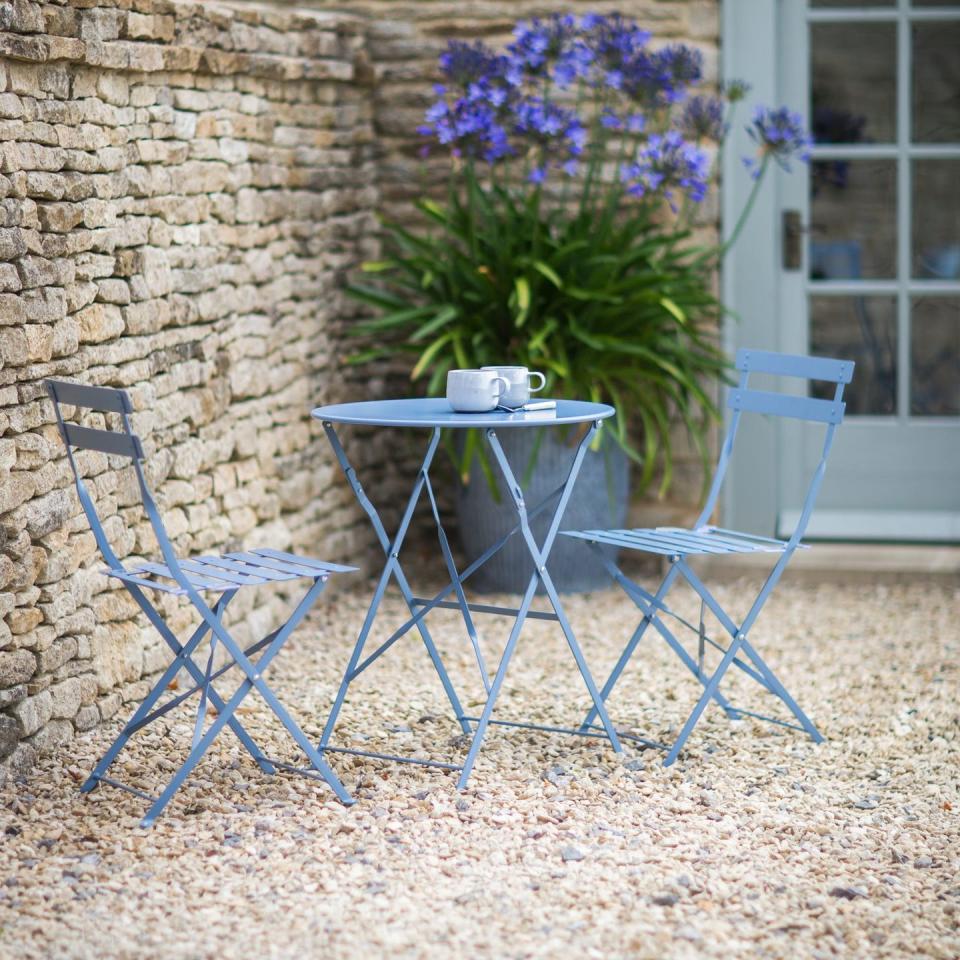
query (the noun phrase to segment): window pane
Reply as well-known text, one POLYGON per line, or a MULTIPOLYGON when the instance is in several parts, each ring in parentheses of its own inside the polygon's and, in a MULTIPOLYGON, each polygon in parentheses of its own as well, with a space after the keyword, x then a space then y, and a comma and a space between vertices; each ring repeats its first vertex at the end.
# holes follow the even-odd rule
MULTIPOLYGON (((896 410, 896 298, 884 296, 853 297, 845 296, 815 296, 810 298, 810 352, 815 355, 853 360, 856 364, 853 380, 845 390, 846 414, 851 415, 893 415, 896 410)), ((833 398, 834 385, 813 383, 810 395, 825 398, 833 398)))
POLYGON ((912 300, 911 323, 911 386, 910 413, 916 416, 960 416, 960 297, 923 297, 912 300))
POLYGON ((896 163, 892 160, 854 160, 850 161, 817 161, 812 164, 811 193, 810 279, 893 279, 896 275, 896 163))
POLYGON ((960 142, 960 20, 916 23, 912 27, 913 49, 912 64, 912 139, 916 142, 960 142))
POLYGON ((960 280, 960 160, 919 160, 914 162, 912 170, 913 214, 912 233, 913 273, 916 278, 960 280))
POLYGON ((818 143, 859 143, 894 142, 896 137, 896 25, 892 23, 864 23, 834 24, 811 24, 811 92, 814 135, 818 143))

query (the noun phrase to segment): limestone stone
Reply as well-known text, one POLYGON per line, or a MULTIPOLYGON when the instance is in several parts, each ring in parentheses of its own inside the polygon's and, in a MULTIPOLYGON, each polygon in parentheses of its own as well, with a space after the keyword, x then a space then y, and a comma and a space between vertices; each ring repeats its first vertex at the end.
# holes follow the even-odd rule
POLYGON ((29 740, 39 755, 46 755, 52 753, 70 741, 74 735, 74 725, 68 721, 60 719, 51 719, 29 740))
POLYGON ((16 292, 22 290, 22 283, 18 272, 15 265, 11 263, 0 263, 0 292, 16 292))
POLYGON ((35 607, 19 607, 7 616, 6 621, 12 633, 17 636, 29 633, 43 621, 43 613, 35 607))
POLYGON ((80 708, 81 704, 81 686, 78 677, 72 677, 54 685, 49 689, 52 700, 52 714, 54 718, 68 719, 74 717, 80 708))
POLYGON ((8 471, 13 467, 17 459, 17 442, 12 438, 0 439, 0 470, 8 471))
POLYGON ((101 718, 99 709, 93 703, 80 708, 73 718, 73 725, 78 732, 84 732, 95 728, 100 722, 101 718))
POLYGON ((27 247, 23 237, 22 231, 18 228, 9 228, 7 229, 0 229, 0 260, 14 260, 26 253, 27 247))
POLYGON ((54 342, 53 329, 50 325, 32 324, 26 328, 27 349, 29 362, 35 362, 44 363, 50 360, 53 354, 53 346, 54 342))
POLYGON ((40 224, 43 230, 48 232, 63 233, 69 232, 83 220, 83 210, 78 204, 68 203, 40 203, 38 207, 38 215, 40 224))
POLYGON ((0 689, 0 710, 4 709, 24 699, 28 696, 27 684, 20 684, 11 687, 0 689))
POLYGON ((22 650, 0 651, 0 689, 11 687, 25 682, 31 679, 36 671, 37 663, 35 656, 30 651, 22 650))
POLYGON ((29 345, 25 329, 17 327, 5 327, 0 330, 0 358, 5 366, 22 366, 28 362, 29 354, 29 345))
POLYGON ((65 664, 76 656, 78 647, 76 637, 66 636, 55 642, 51 647, 39 654, 38 659, 38 667, 44 673, 50 673, 65 664))
POLYGON ((120 694, 115 691, 100 698, 97 702, 97 707, 102 720, 107 720, 114 716, 123 704, 120 694))
POLYGON ((117 338, 123 332, 124 326, 123 316, 118 305, 107 303, 94 303, 78 312, 77 317, 79 328, 79 338, 81 343, 99 343, 117 338))
POLYGON ((40 730, 51 720, 53 712, 53 699, 48 689, 29 697, 10 708, 9 713, 19 722, 21 738, 30 736, 40 730))
POLYGON ((11 716, 0 713, 0 760, 4 759, 12 753, 20 740, 21 734, 19 723, 11 716))

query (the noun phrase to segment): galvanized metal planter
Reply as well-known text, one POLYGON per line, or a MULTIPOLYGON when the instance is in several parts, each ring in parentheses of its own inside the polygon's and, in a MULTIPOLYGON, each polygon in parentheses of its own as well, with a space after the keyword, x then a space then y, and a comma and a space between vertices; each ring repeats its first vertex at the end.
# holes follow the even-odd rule
MULTIPOLYGON (((629 485, 629 459, 608 435, 603 438, 600 449, 586 452, 578 482, 572 493, 563 518, 563 529, 622 528, 626 520, 629 485)), ((503 431, 501 444, 530 502, 537 502, 563 482, 579 436, 569 429, 547 426, 536 430, 503 431), (535 453, 534 469, 527 469, 535 453)), ((498 502, 476 457, 472 463, 469 483, 458 485, 456 505, 460 543, 465 557, 479 556, 489 545, 498 541, 516 525, 516 510, 499 471, 493 470, 500 496, 498 502)), ((561 593, 580 593, 609 587, 609 578, 583 542, 561 537, 552 548, 550 567, 554 582, 561 593)), ((530 554, 521 538, 514 537, 472 577, 471 586, 480 593, 522 593, 534 571, 530 554)), ((542 541, 550 522, 546 514, 530 519, 534 535, 542 541)), ((611 562, 616 560, 618 547, 604 547, 611 562)))

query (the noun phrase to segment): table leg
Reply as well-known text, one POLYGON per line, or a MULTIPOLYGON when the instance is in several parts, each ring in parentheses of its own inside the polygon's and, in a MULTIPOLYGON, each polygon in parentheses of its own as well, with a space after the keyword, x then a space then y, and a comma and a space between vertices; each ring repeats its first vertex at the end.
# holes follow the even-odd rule
POLYGON ((565 613, 547 568, 547 561, 587 450, 600 425, 595 421, 580 442, 542 546, 538 546, 529 525, 529 519, 521 486, 517 481, 494 430, 488 429, 485 435, 503 476, 517 511, 522 535, 536 567, 525 592, 486 703, 482 712, 458 782, 458 789, 464 789, 467 785, 498 696, 539 580, 544 587, 608 738, 616 752, 622 752, 622 747, 565 613))
MULTIPOLYGON (((440 428, 434 429, 398 530, 391 543, 377 511, 363 489, 331 423, 325 422, 323 426, 336 456, 357 499, 370 519, 387 559, 329 716, 320 740, 321 749, 328 744, 349 686, 357 674, 357 666, 390 579, 394 578, 412 616, 416 616, 417 610, 412 593, 399 561, 399 554, 417 504, 428 477, 428 473, 440 440, 440 428)), ((464 711, 426 625, 421 618, 416 626, 446 693, 461 729, 465 734, 470 732, 470 725, 464 718, 464 711)))

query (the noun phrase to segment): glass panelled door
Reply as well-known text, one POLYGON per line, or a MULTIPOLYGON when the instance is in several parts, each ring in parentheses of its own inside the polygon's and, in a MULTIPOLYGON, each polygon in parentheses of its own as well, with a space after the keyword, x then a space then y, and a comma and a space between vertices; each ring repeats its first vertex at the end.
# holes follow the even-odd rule
MULTIPOLYGON (((808 170, 783 177, 779 186, 782 239, 780 293, 783 349, 855 359, 858 368, 847 393, 847 416, 832 457, 810 533, 826 537, 960 541, 960 6, 931 0, 783 0, 779 86, 787 103, 804 104, 816 143, 808 170)), ((781 438, 780 529, 787 533, 795 522, 805 479, 820 455, 818 444, 790 427, 781 438)))

